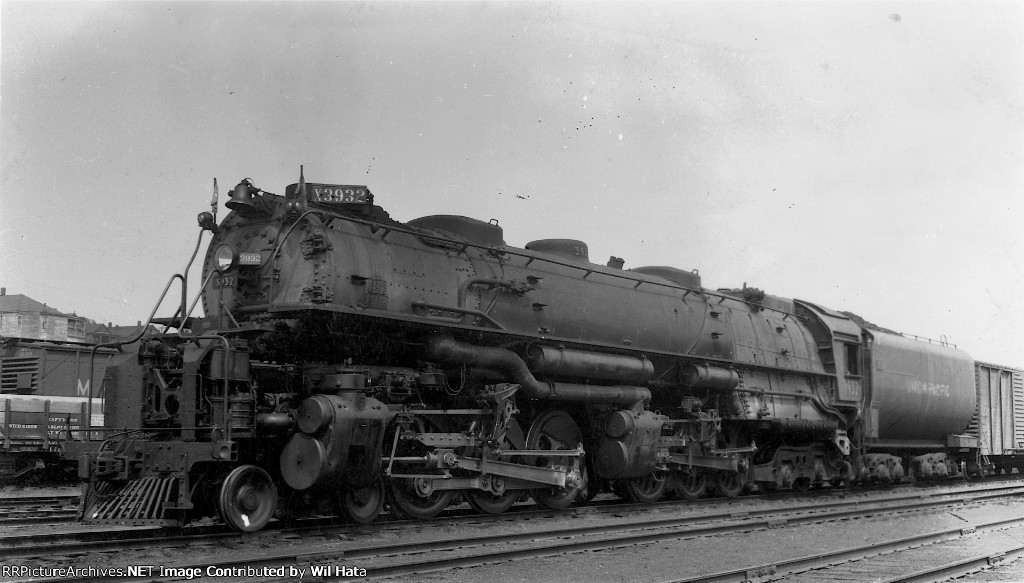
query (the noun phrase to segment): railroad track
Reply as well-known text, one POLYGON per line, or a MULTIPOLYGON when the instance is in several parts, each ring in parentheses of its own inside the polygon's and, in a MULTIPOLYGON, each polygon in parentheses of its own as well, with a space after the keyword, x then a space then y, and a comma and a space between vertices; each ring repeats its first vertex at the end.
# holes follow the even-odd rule
MULTIPOLYGON (((480 514, 470 510, 452 509, 440 518, 431 521, 409 520, 387 520, 357 527, 349 523, 339 523, 334 518, 309 519, 292 526, 274 522, 264 531, 275 537, 283 533, 312 536, 338 534, 358 528, 362 534, 404 528, 458 527, 463 524, 497 523, 536 520, 549 520, 573 515, 582 516, 614 515, 650 511, 692 511, 697 519, 770 515, 775 509, 746 509, 766 502, 766 498, 753 496, 735 499, 712 498, 695 501, 664 501, 652 504, 623 503, 618 499, 597 501, 587 506, 575 507, 562 511, 553 511, 525 505, 499 515, 480 514), (715 513, 713 506, 729 503, 729 511, 715 513)), ((156 526, 117 527, 34 534, 0 535, 0 547, 7 557, 45 557, 55 553, 112 552, 121 550, 163 547, 215 540, 255 540, 262 534, 242 535, 221 525, 216 525, 191 526, 180 529, 166 529, 156 526)), ((969 490, 956 490, 923 495, 915 488, 907 487, 885 499, 875 499, 870 491, 853 493, 849 490, 823 490, 809 496, 805 493, 789 492, 773 495, 772 502, 791 502, 789 509, 812 510, 824 506, 829 508, 852 507, 872 502, 919 500, 927 496, 948 496, 962 500, 965 493, 971 493, 971 499, 997 498, 1024 491, 1024 484, 1009 482, 969 490), (838 494, 844 498, 839 501, 832 500, 838 494), (824 497, 825 503, 813 501, 824 497)))
POLYGON ((57 506, 70 507, 74 507, 78 505, 79 495, 57 495, 53 496, 15 496, 0 498, 0 513, 14 509, 57 506))
POLYGON ((79 498, 76 494, 62 496, 35 496, 11 497, 0 500, 0 526, 9 526, 33 524, 42 524, 69 521, 75 518, 79 498))
POLYGON ((0 515, 0 527, 64 523, 73 521, 77 514, 77 510, 55 509, 44 510, 17 512, 13 512, 0 515))
POLYGON ((990 521, 965 528, 934 531, 882 543, 845 548, 818 554, 785 560, 765 565, 757 565, 689 578, 672 580, 664 583, 740 583, 769 577, 771 581, 784 581, 804 583, 833 583, 838 580, 856 581, 871 576, 874 583, 935 583, 971 574, 1024 556, 1024 516, 990 521), (880 579, 879 573, 897 573, 880 579))
MULTIPOLYGON (((385 545, 374 547, 346 549, 335 560, 354 561, 367 570, 367 576, 375 578, 415 575, 437 571, 478 566, 491 563, 661 542, 670 539, 683 539, 780 528, 811 523, 903 513, 982 501, 1016 494, 1017 489, 975 496, 947 495, 930 499, 920 496, 869 504, 861 502, 835 503, 795 508, 717 514, 674 519, 653 519, 591 527, 562 529, 512 535, 498 534, 493 536, 385 545), (474 552, 465 552, 465 548, 476 548, 474 552)), ((764 565, 729 573, 727 581, 746 582, 769 573, 764 565)), ((936 540, 950 540, 976 531, 976 529, 956 529, 933 534, 936 540)), ((981 525, 977 528, 991 529, 1012 525, 1024 525, 1024 516, 981 525)), ((295 557, 297 566, 330 558, 321 553, 295 557)), ((715 581, 716 575, 702 575, 677 583, 695 583, 699 581, 715 581)), ((927 537, 918 537, 913 541, 900 543, 899 548, 923 544, 927 537)), ((326 581, 346 579, 346 575, 321 577, 326 581)), ((835 582, 834 578, 824 577, 815 581, 835 582)), ((877 553, 879 545, 873 545, 868 551, 877 553)))
MULTIPOLYGON (((319 573, 320 580, 340 580, 353 576, 351 571, 336 571, 340 568, 364 569, 367 577, 389 577, 480 565, 517 559, 547 556, 681 539, 776 528, 785 526, 913 511, 990 500, 1024 493, 1024 486, 1000 486, 971 492, 909 493, 873 502, 862 500, 843 500, 824 503, 808 503, 782 508, 715 511, 682 516, 658 517, 649 512, 634 519, 626 518, 621 508, 597 509, 585 508, 579 511, 588 514, 607 512, 616 519, 597 524, 556 527, 535 516, 535 520, 518 520, 524 516, 471 516, 462 521, 466 526, 488 520, 513 519, 520 531, 510 534, 493 528, 471 536, 437 536, 435 531, 418 538, 403 533, 399 540, 380 544, 361 544, 351 541, 323 544, 303 544, 304 551, 274 554, 269 550, 258 556, 216 552, 217 559, 196 564, 179 564, 174 566, 183 571, 199 568, 201 573, 241 573, 253 580, 294 580, 296 573, 292 569, 304 569, 308 576, 314 566, 332 565, 336 573, 319 573)), ((92 545, 74 546, 67 542, 54 549, 17 547, 0 538, 0 544, 8 556, 47 556, 115 550, 119 546, 105 547, 98 540, 92 545)), ((35 581, 125 581, 174 580, 165 573, 139 574, 134 578, 123 573, 108 579, 91 572, 89 577, 36 578, 35 581)), ((155 536, 166 546, 189 544, 187 540, 155 536)), ((352 526, 329 531, 335 533, 352 532, 352 526)), ((134 540, 116 544, 138 545, 150 543, 134 540)), ((745 572, 727 575, 746 578, 750 573, 745 572)), ((401 525, 393 522, 389 527, 393 531, 401 525)), ((455 532, 465 532, 466 528, 456 528, 455 532)), ((447 521, 457 527, 460 521, 447 521)), ((244 537, 232 535, 236 541, 244 537)))

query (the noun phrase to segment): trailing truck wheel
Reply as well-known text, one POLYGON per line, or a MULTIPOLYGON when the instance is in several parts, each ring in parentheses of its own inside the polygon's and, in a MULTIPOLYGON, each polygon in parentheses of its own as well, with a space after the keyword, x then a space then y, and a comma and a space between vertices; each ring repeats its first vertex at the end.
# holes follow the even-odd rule
MULTIPOLYGON (((543 414, 534 421, 528 432, 526 450, 576 451, 582 440, 581 432, 572 417, 563 411, 553 410, 543 414)), ((561 488, 539 488, 532 491, 534 499, 538 505, 555 510, 562 510, 571 505, 584 488, 581 486, 561 488)), ((533 462, 538 467, 550 467, 554 466, 571 467, 576 462, 576 457, 551 455, 549 456, 535 456, 533 462)))
POLYGON ((262 529, 275 513, 278 499, 276 486, 268 473, 259 467, 248 465, 243 465, 233 470, 223 481, 218 498, 218 508, 221 519, 231 528, 240 532, 253 532, 262 529))
POLYGON ((374 484, 360 489, 346 491, 344 498, 346 515, 357 523, 364 524, 370 523, 377 518, 383 509, 385 494, 383 483, 378 479, 374 484))
POLYGON ((658 501, 663 496, 666 489, 666 479, 654 472, 640 478, 629 479, 625 481, 624 486, 626 492, 630 500, 640 503, 652 503, 658 501))

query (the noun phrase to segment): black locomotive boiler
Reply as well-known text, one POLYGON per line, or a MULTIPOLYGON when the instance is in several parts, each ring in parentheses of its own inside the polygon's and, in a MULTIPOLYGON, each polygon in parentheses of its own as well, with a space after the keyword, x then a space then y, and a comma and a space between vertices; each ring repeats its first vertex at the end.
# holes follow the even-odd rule
POLYGON ((459 497, 483 512, 498 513, 525 499, 559 509, 609 489, 636 501, 654 501, 669 492, 693 499, 712 487, 730 497, 752 486, 764 489, 961 475, 983 471, 977 438, 964 433, 976 410, 974 362, 967 354, 949 346, 907 338, 811 302, 771 296, 753 288, 705 290, 698 272, 660 266, 625 269, 621 260, 592 264, 583 241, 553 238, 510 247, 497 223, 449 215, 423 217, 404 224, 391 219, 364 186, 304 183, 289 185, 283 197, 259 189, 246 179, 233 189, 226 219, 216 225, 215 212, 200 214, 201 229, 212 232, 199 291, 205 318, 191 318, 184 284, 181 307, 168 321, 182 331, 153 337, 107 367, 104 446, 82 458, 84 521, 180 525, 195 517, 217 514, 238 531, 259 530, 273 517, 342 510, 359 523, 375 520, 387 501, 393 513, 432 518, 459 497))

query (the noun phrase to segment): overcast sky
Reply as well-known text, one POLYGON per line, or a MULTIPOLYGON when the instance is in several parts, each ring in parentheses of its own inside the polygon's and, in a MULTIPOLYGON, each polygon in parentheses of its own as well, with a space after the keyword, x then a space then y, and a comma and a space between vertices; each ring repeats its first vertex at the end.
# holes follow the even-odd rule
POLYGON ((282 193, 304 164, 308 181, 367 184, 391 216, 404 221, 432 213, 500 220, 508 244, 520 246, 539 238, 574 238, 588 241, 593 262, 623 256, 627 266, 664 265, 700 270, 706 288, 750 286, 856 313, 887 328, 935 338, 944 336, 979 359, 1024 367, 1024 2, 555 3, 17 2, 2 1, 0 17, 0 286, 100 322, 131 323, 146 317, 170 275, 183 269, 198 233, 194 215, 208 207, 214 176, 220 184, 222 206, 229 188, 247 176, 266 191, 282 193))

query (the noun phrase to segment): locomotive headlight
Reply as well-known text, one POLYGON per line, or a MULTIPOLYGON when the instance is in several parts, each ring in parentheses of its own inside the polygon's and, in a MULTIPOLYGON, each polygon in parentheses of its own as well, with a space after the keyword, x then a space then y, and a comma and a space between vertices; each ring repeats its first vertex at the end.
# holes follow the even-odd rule
POLYGON ((215 250, 214 259, 217 266, 221 271, 226 271, 235 265, 237 259, 237 255, 234 248, 230 245, 226 244, 222 244, 215 250))

